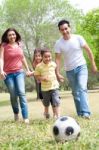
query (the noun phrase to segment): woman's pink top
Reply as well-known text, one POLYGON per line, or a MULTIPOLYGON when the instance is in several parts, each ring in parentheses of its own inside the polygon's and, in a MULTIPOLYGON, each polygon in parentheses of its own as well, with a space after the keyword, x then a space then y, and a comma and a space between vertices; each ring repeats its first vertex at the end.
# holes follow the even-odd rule
POLYGON ((4 70, 7 74, 12 73, 14 73, 22 70, 22 62, 23 58, 24 54, 23 56, 23 51, 20 46, 16 45, 17 46, 13 47, 9 44, 3 44, 4 50, 4 70))

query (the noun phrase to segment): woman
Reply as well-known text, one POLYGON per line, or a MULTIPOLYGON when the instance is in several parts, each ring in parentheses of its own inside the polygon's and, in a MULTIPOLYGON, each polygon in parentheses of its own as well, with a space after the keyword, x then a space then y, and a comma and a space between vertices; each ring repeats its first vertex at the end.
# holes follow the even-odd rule
POLYGON ((19 120, 19 114, 18 97, 19 99, 20 105, 23 119, 25 123, 29 123, 28 114, 28 110, 27 101, 25 93, 25 84, 24 80, 25 78, 25 74, 22 67, 24 65, 27 71, 26 73, 28 76, 30 72, 25 58, 22 50, 20 44, 21 40, 21 36, 20 35, 16 30, 12 28, 8 28, 4 33, 1 38, 0 55, 0 75, 1 77, 4 81, 7 87, 10 94, 11 105, 13 110, 14 116, 15 121, 19 120))

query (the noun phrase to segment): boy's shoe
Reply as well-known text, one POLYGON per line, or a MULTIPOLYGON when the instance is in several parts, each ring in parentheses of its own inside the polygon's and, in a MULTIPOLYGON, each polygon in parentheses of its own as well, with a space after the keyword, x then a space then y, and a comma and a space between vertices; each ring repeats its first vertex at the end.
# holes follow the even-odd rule
POLYGON ((24 119, 24 123, 27 124, 29 124, 29 119, 24 119))
POLYGON ((50 114, 48 114, 44 113, 44 117, 47 119, 51 118, 50 117, 50 114))
POLYGON ((19 121, 19 115, 18 114, 14 114, 14 119, 15 121, 19 121))
POLYGON ((61 117, 59 116, 54 115, 53 118, 53 119, 57 119, 61 117))

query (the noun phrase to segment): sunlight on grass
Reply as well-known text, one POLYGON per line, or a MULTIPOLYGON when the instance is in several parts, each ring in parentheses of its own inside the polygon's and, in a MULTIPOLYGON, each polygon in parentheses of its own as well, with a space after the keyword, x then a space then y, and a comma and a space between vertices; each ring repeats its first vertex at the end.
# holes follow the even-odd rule
MULTIPOLYGON (((73 117, 79 122, 81 129, 81 134, 78 140, 76 141, 71 141, 63 143, 58 143, 54 140, 52 132, 52 127, 54 123, 55 120, 52 119, 46 120, 43 117, 43 107, 41 103, 41 101, 37 101, 36 98, 36 93, 28 93, 27 95, 29 104, 30 116, 30 124, 28 125, 24 125, 26 124, 22 123, 22 119, 20 117, 20 122, 15 123, 13 120, 13 115, 9 104, 0 107, 0 118, 2 118, 0 122, 0 150, 99 150, 99 110, 97 105, 98 103, 99 93, 90 93, 89 95, 91 108, 93 113, 92 116, 91 120, 88 120, 80 118, 76 116, 75 109, 71 93, 61 92, 61 103, 62 115, 69 115, 73 117)), ((7 99, 3 100, 7 102, 8 94, 6 98, 5 94, 4 97, 7 99)), ((51 108, 50 111, 51 113, 51 108)))

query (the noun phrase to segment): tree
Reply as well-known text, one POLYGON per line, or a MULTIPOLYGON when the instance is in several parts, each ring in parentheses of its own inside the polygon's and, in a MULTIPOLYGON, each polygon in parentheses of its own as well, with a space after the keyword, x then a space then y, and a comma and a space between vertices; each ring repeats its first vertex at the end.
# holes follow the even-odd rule
POLYGON ((32 53, 34 48, 36 47, 40 47, 44 45, 48 45, 47 46, 52 48, 56 38, 59 34, 57 31, 57 23, 60 19, 65 18, 71 21, 73 24, 78 21, 80 15, 79 11, 78 11, 71 6, 67 0, 56 0, 58 1, 52 0, 22 0, 5 0, 4 7, 3 5, 4 16, 6 24, 6 28, 10 26, 12 26, 19 30, 21 34, 24 41, 25 51, 31 62, 31 53, 32 53))
POLYGON ((95 60, 98 68, 99 70, 99 50, 98 52, 99 46, 99 9, 93 9, 93 10, 86 14, 86 15, 83 19, 83 20, 80 25, 81 27, 81 32, 83 32, 85 36, 88 40, 88 41, 90 44, 93 50, 94 56, 95 54, 95 60))
POLYGON ((77 24, 81 18, 81 13, 70 4, 68 0, 5 0, 3 7, 2 5, 1 14, 2 14, 1 21, 1 26, 4 28, 0 29, 1 33, 2 34, 5 29, 9 27, 13 27, 17 29, 20 33, 22 36, 23 41, 24 51, 29 63, 31 64, 32 60, 33 50, 38 47, 41 47, 46 46, 53 50, 54 44, 59 35, 58 29, 57 26, 57 22, 61 19, 67 19, 71 22, 73 29, 75 29, 77 24))

